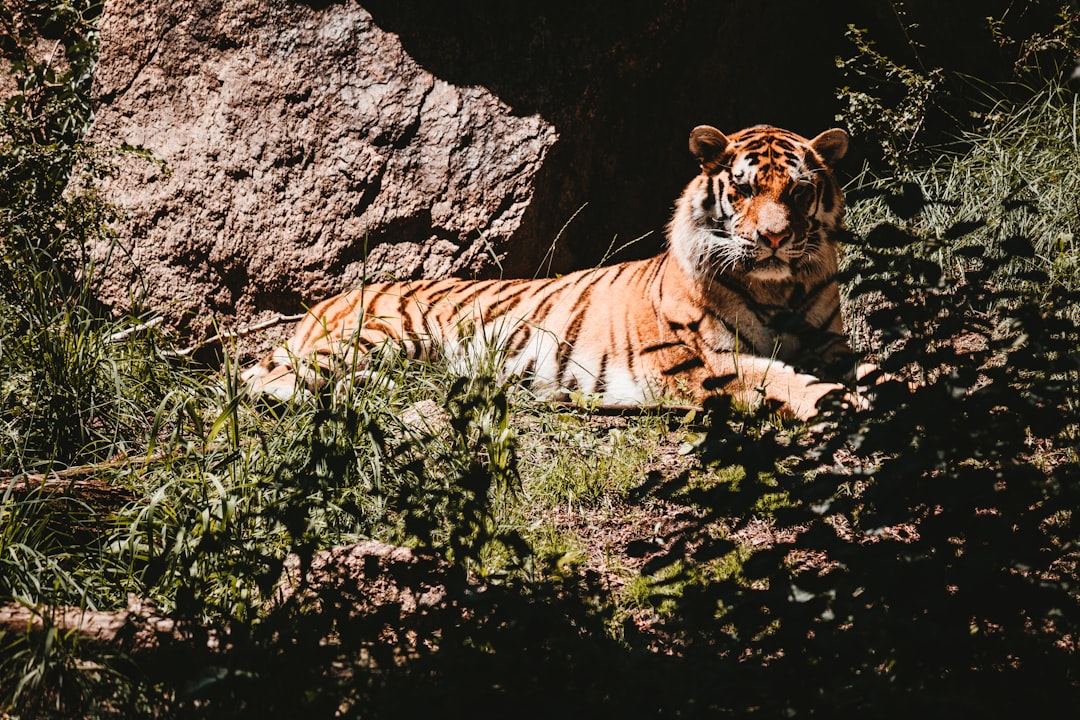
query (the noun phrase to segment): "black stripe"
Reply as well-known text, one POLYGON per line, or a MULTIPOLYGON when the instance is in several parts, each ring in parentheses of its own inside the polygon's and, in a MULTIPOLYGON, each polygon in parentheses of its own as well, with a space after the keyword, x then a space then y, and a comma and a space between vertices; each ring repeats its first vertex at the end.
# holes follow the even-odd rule
POLYGON ((415 303, 422 320, 426 319, 429 312, 434 303, 427 304, 425 300, 418 300, 417 296, 425 293, 443 280, 429 280, 404 285, 399 295, 397 315, 402 319, 402 328, 403 338, 413 338, 415 328, 412 317, 408 310, 409 303, 415 303))
POLYGON ((547 293, 534 312, 530 314, 529 320, 542 326, 546 326, 546 319, 555 303, 557 301, 554 299, 556 292, 549 287, 545 287, 547 293))
POLYGON ((427 292, 431 288, 446 280, 434 279, 432 280, 423 280, 414 282, 407 285, 409 295, 414 295, 427 292))
MULTIPOLYGON (((787 304, 764 303, 755 299, 748 289, 732 281, 727 276, 721 276, 716 279, 724 288, 736 294, 744 300, 747 307, 764 325, 773 314, 791 309, 787 304)), ((719 319, 719 315, 706 308, 708 314, 719 319)))
POLYGON ((650 287, 656 282, 656 278, 659 277, 659 285, 655 293, 648 293, 652 299, 655 313, 659 315, 659 311, 657 309, 659 302, 663 300, 664 296, 664 287, 667 277, 665 270, 666 264, 671 256, 666 252, 657 264, 656 272, 649 282, 650 287))
MULTIPOLYGON (((409 299, 403 296, 399 303, 399 310, 398 314, 402 321, 402 339, 415 337, 414 332, 414 325, 412 317, 407 311, 406 303, 409 299)), ((421 318, 424 318, 424 313, 421 309, 421 318)))
MULTIPOLYGON (((613 342, 613 347, 621 347, 626 350, 625 354, 627 362, 627 370, 635 384, 639 384, 639 379, 635 367, 635 361, 636 353, 633 351, 634 345, 629 333, 630 324, 628 315, 630 310, 627 308, 622 325, 623 337, 624 342, 621 346, 613 342)), ((614 334, 614 327, 612 331, 614 334)))
POLYGON ((805 295, 801 300, 797 308, 793 308, 800 312, 805 313, 809 308, 820 296, 824 292, 835 283, 835 277, 831 276, 813 286, 805 295))
POLYGON ((581 328, 584 324, 586 315, 589 310, 589 298, 595 286, 591 284, 585 288, 572 310, 575 314, 568 325, 565 332, 558 345, 557 369, 558 381, 561 383, 578 338, 581 328))
POLYGON ((505 343, 505 348, 507 352, 520 352, 530 339, 533 328, 531 324, 527 322, 519 322, 517 327, 505 343))
MULTIPOLYGON (((758 302, 748 289, 732 282, 726 276, 722 275, 718 278, 720 285, 742 298, 746 304, 746 309, 751 311, 757 318, 758 322, 764 325, 768 323, 770 317, 776 312, 788 309, 783 305, 758 302)), ((724 319, 711 310, 706 309, 705 312, 715 317, 723 323, 724 319)))
POLYGON ((534 371, 535 369, 535 358, 530 358, 526 366, 522 372, 522 379, 531 385, 535 377, 534 371))
POLYGON ((585 289, 573 309, 576 313, 571 322, 567 327, 563 340, 572 346, 576 344, 581 328, 584 324, 586 315, 590 308, 589 299, 595 286, 591 285, 585 289))
POLYGON ((646 346, 639 351, 643 354, 658 352, 672 348, 679 348, 686 347, 684 343, 677 341, 667 342, 658 343, 646 346))
POLYGON ((835 204, 835 195, 833 186, 831 181, 821 183, 820 187, 822 189, 820 201, 822 208, 826 213, 830 213, 834 210, 835 204))
MULTIPOLYGON (((644 283, 644 287, 648 288, 653 285, 663 269, 665 262, 669 256, 666 254, 645 262, 652 264, 652 272, 644 283)), ((661 281, 661 286, 659 291, 662 293, 662 278, 661 281)))
MULTIPOLYGON (((739 337, 739 333, 736 327, 731 324, 726 318, 706 308, 706 313, 711 317, 719 322, 725 329, 730 334, 734 337, 739 337)), ((714 352, 729 352, 728 348, 715 348, 714 352)))
POLYGON ((719 275, 716 279, 722 287, 742 298, 748 305, 757 304, 755 300, 747 288, 734 282, 731 278, 726 275, 719 275))
POLYGON ((584 271, 576 275, 568 275, 558 279, 549 281, 542 285, 538 290, 537 295, 543 295, 543 299, 529 319, 544 326, 546 318, 557 301, 556 297, 565 291, 571 291, 583 282, 590 280, 590 272, 584 271))
POLYGON ((680 374, 687 371, 705 366, 703 359, 697 355, 692 357, 670 368, 663 370, 664 376, 670 376, 680 374))
POLYGON ((445 287, 441 290, 436 292, 430 297, 429 302, 432 305, 436 304, 447 298, 452 293, 460 288, 459 282, 446 281, 445 287))
POLYGON ((556 350, 556 358, 557 364, 556 381, 561 384, 572 353, 572 345, 565 341, 559 341, 556 350))
POLYGON ((840 305, 838 303, 833 310, 825 319, 825 320, 819 328, 820 330, 824 330, 829 327, 836 318, 840 315, 841 309, 840 305))
POLYGON ((628 267, 634 263, 621 263, 604 269, 609 272, 603 274, 610 274, 613 276, 606 278, 609 284, 615 284, 616 282, 628 268, 628 267))
MULTIPOLYGON (((461 297, 456 297, 452 299, 453 304, 459 309, 467 305, 473 304, 477 298, 481 296, 486 290, 494 285, 503 283, 505 281, 493 280, 485 281, 469 281, 464 285, 457 288, 465 292, 471 293, 461 297)), ((449 293, 443 297, 449 297, 449 293)))
POLYGON ((602 395, 606 389, 607 379, 606 381, 608 358, 608 352, 605 350, 602 355, 596 381, 596 386, 593 391, 594 393, 602 395))
POLYGON ((767 146, 769 142, 769 138, 766 136, 759 135, 755 136, 749 137, 740 141, 735 151, 749 151, 758 150, 767 146))
MULTIPOLYGON (((491 312, 493 317, 504 315, 508 313, 520 303, 523 297, 529 295, 537 290, 536 286, 525 284, 520 287, 518 287, 512 292, 502 295, 488 308, 491 312)), ((511 285, 517 285, 526 281, 514 281, 511 285)))

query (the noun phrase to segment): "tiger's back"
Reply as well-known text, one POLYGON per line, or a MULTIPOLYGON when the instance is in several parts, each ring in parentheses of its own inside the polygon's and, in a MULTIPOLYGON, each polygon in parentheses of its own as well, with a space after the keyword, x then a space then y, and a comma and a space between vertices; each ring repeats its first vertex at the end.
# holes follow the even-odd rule
POLYGON ((785 402, 794 414, 807 418, 821 395, 836 387, 795 369, 790 362, 836 360, 849 354, 842 332, 836 273, 836 241, 843 213, 842 196, 829 168, 846 150, 847 134, 835 129, 810 140, 777 128, 756 127, 727 136, 705 125, 692 132, 690 145, 703 170, 680 196, 668 233, 668 251, 651 259, 574 272, 555 279, 470 281, 451 279, 371 284, 312 306, 288 342, 243 375, 252 389, 288 399, 301 389, 311 389, 323 378, 363 368, 366 355, 387 342, 418 359, 440 354, 461 368, 492 351, 501 358, 503 372, 550 396, 580 390, 609 405, 650 403, 669 395, 700 400, 716 390, 737 394, 749 402, 763 386, 766 396, 785 402))
POLYGON ((288 399, 301 387, 310 388, 323 368, 362 366, 364 357, 389 340, 410 358, 426 359, 439 354, 462 372, 488 353, 500 355, 503 374, 520 378, 538 391, 549 394, 578 391, 598 396, 604 404, 633 404, 657 400, 665 388, 651 376, 651 364, 631 354, 620 353, 617 349, 658 344, 658 337, 649 337, 650 323, 642 322, 641 307, 622 298, 631 286, 654 284, 664 263, 658 258, 572 273, 552 280, 465 281, 456 279, 371 284, 320 303, 309 311, 285 346, 274 350, 260 365, 248 371, 246 378, 257 390, 288 399))

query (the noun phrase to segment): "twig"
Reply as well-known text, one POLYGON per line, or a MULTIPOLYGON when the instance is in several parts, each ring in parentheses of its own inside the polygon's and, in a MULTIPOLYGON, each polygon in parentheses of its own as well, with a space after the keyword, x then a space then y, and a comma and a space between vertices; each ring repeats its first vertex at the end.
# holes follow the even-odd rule
POLYGON ((648 414, 654 412, 665 414, 672 413, 703 412, 702 405, 685 404, 666 404, 662 403, 648 404, 604 404, 593 406, 567 400, 555 400, 552 404, 564 408, 581 411, 587 414, 600 416, 619 415, 633 416, 648 414))
MULTIPOLYGON (((41 488, 45 490, 57 489, 61 487, 77 487, 79 478, 101 471, 123 467, 140 467, 164 460, 170 457, 177 458, 190 457, 182 453, 172 454, 166 451, 160 451, 154 454, 133 456, 121 455, 96 463, 71 467, 40 473, 29 473, 21 474, 8 471, 0 471, 0 491, 6 485, 14 490, 20 484, 23 491, 41 488)), ((228 446, 222 444, 206 446, 204 452, 218 451, 228 446)), ((247 447, 255 444, 254 438, 240 442, 242 446, 247 447)), ((87 483, 88 486, 96 486, 98 483, 87 483)))
POLYGON ((165 318, 159 316, 145 323, 130 327, 112 334, 107 338, 107 342, 114 343, 125 339, 133 334, 147 330, 161 324, 165 318))
POLYGON ((16 499, 36 493, 74 498, 98 509, 116 508, 137 498, 136 494, 130 489, 101 480, 86 477, 99 471, 113 469, 124 466, 139 467, 164 459, 167 453, 157 453, 153 455, 134 457, 121 457, 108 460, 96 464, 79 466, 42 473, 14 474, 8 473, 0 474, 0 500, 16 499))
POLYGON ((125 456, 113 458, 98 463, 67 468, 40 473, 14 474, 6 473, 0 476, 0 483, 6 482, 10 486, 18 482, 22 483, 25 491, 42 487, 47 490, 49 485, 56 485, 104 470, 110 469, 127 465, 145 465, 165 459, 167 455, 163 451, 152 455, 133 457, 125 456))
POLYGON ((278 314, 268 319, 253 325, 241 328, 235 331, 220 333, 181 350, 171 352, 165 354, 177 357, 184 357, 205 346, 240 337, 283 323, 297 321, 305 317, 307 313, 292 315, 284 315, 278 314))
MULTIPOLYGON (((445 603, 447 566, 437 559, 421 555, 411 549, 372 540, 316 553, 305 563, 295 554, 286 559, 270 607, 293 603, 317 607, 321 596, 328 592, 339 598, 343 592, 356 601, 360 612, 375 613, 381 608, 392 608, 395 613, 414 613, 445 603), (401 579, 405 570, 425 579, 423 586, 416 589, 401 579)), ((193 655, 228 650, 229 631, 207 626, 199 628, 168 616, 150 602, 129 593, 126 609, 105 611, 69 606, 32 605, 18 600, 0 604, 0 631, 20 635, 39 633, 54 627, 115 648, 139 660, 145 669, 174 670, 179 658, 190 665, 193 655)))

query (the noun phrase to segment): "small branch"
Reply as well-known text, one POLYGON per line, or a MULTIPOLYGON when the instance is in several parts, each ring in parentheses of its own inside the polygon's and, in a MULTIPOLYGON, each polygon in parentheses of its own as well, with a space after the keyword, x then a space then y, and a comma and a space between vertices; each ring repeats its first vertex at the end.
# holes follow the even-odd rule
POLYGON ((107 338, 107 342, 114 343, 123 340, 132 335, 149 329, 155 327, 163 322, 164 318, 159 316, 145 323, 130 327, 112 334, 107 338))
POLYGON ((166 453, 160 452, 152 455, 135 457, 123 456, 88 465, 77 466, 43 473, 14 474, 8 473, 0 475, 0 482, 8 481, 10 484, 20 480, 26 489, 30 489, 47 484, 54 484, 93 474, 101 470, 111 469, 128 465, 143 465, 155 462, 166 458, 166 453))
MULTIPOLYGON (((120 468, 139 468, 171 458, 180 459, 191 457, 182 451, 174 452, 160 451, 150 455, 131 456, 121 455, 101 462, 38 473, 13 473, 9 471, 0 471, 0 499, 9 496, 21 497, 33 492, 58 493, 84 500, 100 498, 110 505, 136 500, 136 495, 128 489, 114 485, 106 481, 86 477, 102 471, 120 468)), ((204 452, 220 451, 226 445, 212 445, 205 448, 204 452)), ((255 443, 254 439, 241 443, 246 447, 255 443)))
POLYGON ((631 416, 644 415, 655 412, 665 414, 674 413, 703 412, 704 408, 700 405, 686 404, 667 404, 663 403, 647 404, 608 404, 592 405, 566 400, 554 400, 553 404, 560 407, 583 412, 590 415, 605 416, 631 416))
POLYGON ((278 314, 268 319, 253 325, 241 328, 231 332, 220 333, 181 350, 176 351, 166 354, 177 357, 184 357, 189 355, 201 348, 213 344, 217 344, 227 340, 243 337, 250 334, 282 323, 298 321, 305 317, 307 313, 292 315, 284 315, 278 314))
POLYGON ((5 481, 0 479, 0 499, 17 498, 28 495, 35 491, 42 493, 64 497, 69 497, 98 512, 117 509, 137 498, 136 494, 124 487, 116 486, 100 480, 75 480, 48 479, 35 483, 19 483, 13 480, 5 481))
POLYGON ((132 458, 121 457, 95 464, 74 467, 43 473, 16 474, 0 473, 0 498, 25 496, 35 492, 68 496, 89 502, 92 506, 114 507, 135 499, 135 495, 129 490, 107 482, 86 477, 100 471, 126 466, 142 466, 166 458, 164 452, 149 456, 132 458))

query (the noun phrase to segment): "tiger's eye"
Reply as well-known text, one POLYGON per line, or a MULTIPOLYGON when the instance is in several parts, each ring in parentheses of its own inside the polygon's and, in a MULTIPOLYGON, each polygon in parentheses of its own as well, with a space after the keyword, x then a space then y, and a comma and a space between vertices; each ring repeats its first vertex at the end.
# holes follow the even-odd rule
POLYGON ((792 188, 790 192, 792 199, 798 202, 806 202, 811 198, 815 187, 809 183, 797 183, 792 188))

